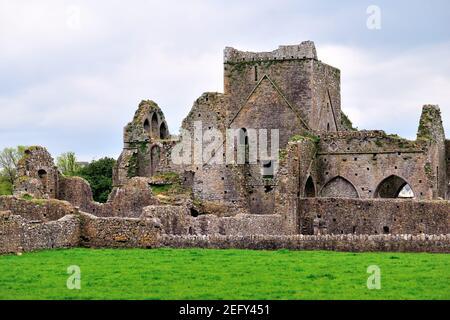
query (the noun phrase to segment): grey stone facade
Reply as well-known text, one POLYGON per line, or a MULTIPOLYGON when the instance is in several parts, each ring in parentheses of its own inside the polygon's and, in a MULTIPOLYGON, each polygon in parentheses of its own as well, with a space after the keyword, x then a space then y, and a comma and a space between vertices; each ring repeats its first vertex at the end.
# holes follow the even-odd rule
MULTIPOLYGON (((275 236, 318 235, 292 244, 290 238, 275 241, 274 247, 317 248, 346 248, 350 250, 375 250, 385 242, 383 249, 421 251, 441 250, 423 247, 443 244, 448 252, 448 238, 399 242, 394 238, 364 238, 355 235, 393 234, 430 235, 449 234, 450 192, 450 141, 445 138, 439 107, 434 105, 423 106, 416 140, 411 141, 379 130, 355 130, 341 109, 339 70, 320 61, 313 42, 308 41, 295 46, 282 46, 271 52, 255 53, 226 48, 224 52, 224 93, 205 92, 196 100, 181 126, 182 130, 194 132, 189 143, 193 146, 200 138, 205 143, 213 141, 210 136, 196 137, 195 131, 215 130, 225 138, 229 128, 235 136, 202 154, 199 163, 195 161, 195 149, 189 162, 177 163, 171 161, 182 138, 170 134, 162 109, 153 101, 145 100, 140 103, 132 121, 124 128, 123 150, 113 171, 114 188, 107 203, 101 204, 93 201, 89 184, 81 178, 64 176, 58 172, 49 153, 43 147, 31 147, 19 164, 20 177, 15 187, 16 198, 0 198, 0 208, 16 219, 38 220, 47 231, 46 224, 63 219, 61 213, 79 216, 80 244, 88 246, 137 247, 152 247, 162 244, 192 244, 193 239, 222 239, 216 246, 238 247, 239 237, 258 235, 269 237, 267 248, 275 236), (243 163, 227 163, 228 152, 235 157, 240 147, 247 154, 252 131, 279 129, 279 151, 276 158, 251 160, 246 155, 243 163), (355 237, 339 238, 319 238, 330 235, 351 234, 355 237), (26 194, 33 196, 33 201, 20 199, 26 194)), ((12 242, 19 241, 13 230, 23 234, 17 224, 3 222, 3 231, 12 242)))

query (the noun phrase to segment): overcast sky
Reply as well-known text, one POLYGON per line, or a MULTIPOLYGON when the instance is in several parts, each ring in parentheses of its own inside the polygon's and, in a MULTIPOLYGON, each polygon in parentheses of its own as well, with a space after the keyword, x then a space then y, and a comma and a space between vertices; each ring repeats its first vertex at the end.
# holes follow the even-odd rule
POLYGON ((440 104, 447 136, 450 138, 450 1, 298 1, 263 0, 253 1, 185 1, 39 0, 0 0, 0 147, 36 144, 46 146, 54 157, 65 151, 75 151, 80 160, 87 161, 104 156, 119 156, 122 146, 123 126, 131 119, 141 99, 153 99, 164 111, 171 132, 177 134, 182 120, 188 113, 195 99, 208 90, 223 92, 223 48, 227 46, 253 51, 270 51, 282 44, 297 44, 305 40, 314 40, 320 60, 341 69, 342 108, 359 129, 382 129, 414 140, 422 104, 440 104), (379 6, 381 14, 381 29, 368 29, 368 5, 379 6))

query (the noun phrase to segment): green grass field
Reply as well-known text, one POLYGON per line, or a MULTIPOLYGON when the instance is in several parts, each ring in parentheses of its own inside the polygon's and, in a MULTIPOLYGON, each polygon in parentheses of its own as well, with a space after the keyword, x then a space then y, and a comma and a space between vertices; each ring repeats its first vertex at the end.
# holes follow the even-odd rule
POLYGON ((79 249, 44 251, 15 255, 0 256, 0 299, 450 299, 450 254, 402 253, 351 253, 316 251, 287 251, 214 250, 196 249, 101 249, 79 249), (369 290, 366 285, 368 265, 378 265, 381 270, 381 290, 369 290), (67 290, 67 268, 71 265, 78 265, 81 270, 81 290, 67 290))

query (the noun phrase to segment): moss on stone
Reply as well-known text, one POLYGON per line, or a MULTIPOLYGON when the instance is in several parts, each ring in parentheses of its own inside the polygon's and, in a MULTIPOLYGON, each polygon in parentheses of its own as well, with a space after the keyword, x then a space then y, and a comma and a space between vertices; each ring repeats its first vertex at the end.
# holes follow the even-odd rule
POLYGON ((417 135, 417 139, 424 140, 434 141, 433 129, 433 125, 434 125, 436 120, 441 118, 440 110, 436 107, 432 106, 424 106, 421 116, 418 129, 417 135))
POLYGON ((41 206, 45 205, 48 201, 49 200, 41 199, 36 199, 32 198, 30 201, 35 204, 39 206, 41 206))
POLYGON ((429 162, 427 162, 424 167, 425 172, 427 176, 431 176, 432 174, 432 170, 431 163, 429 162))
POLYGON ((26 193, 22 195, 21 198, 21 199, 25 200, 30 201, 34 199, 33 196, 27 193, 26 193))
POLYGON ((159 185, 151 185, 151 189, 152 191, 155 195, 164 194, 168 193, 173 187, 173 185, 171 184, 163 184, 159 185))
POLYGON ((306 132, 301 135, 295 135, 291 137, 289 141, 295 142, 299 141, 310 140, 314 142, 316 144, 320 142, 320 137, 308 132, 306 132))
POLYGON ((288 153, 286 149, 283 149, 279 150, 279 158, 280 160, 284 160, 286 157, 288 153))
POLYGON ((127 177, 130 178, 137 176, 138 164, 138 155, 137 153, 133 153, 130 158, 128 162, 127 177))

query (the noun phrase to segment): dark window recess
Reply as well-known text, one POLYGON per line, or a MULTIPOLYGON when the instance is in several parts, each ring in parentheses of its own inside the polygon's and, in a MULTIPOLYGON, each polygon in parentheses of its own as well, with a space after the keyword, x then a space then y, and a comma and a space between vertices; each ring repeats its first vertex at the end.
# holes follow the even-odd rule
POLYGON ((196 217, 199 215, 198 209, 197 211, 195 208, 191 208, 190 210, 191 216, 196 217))

